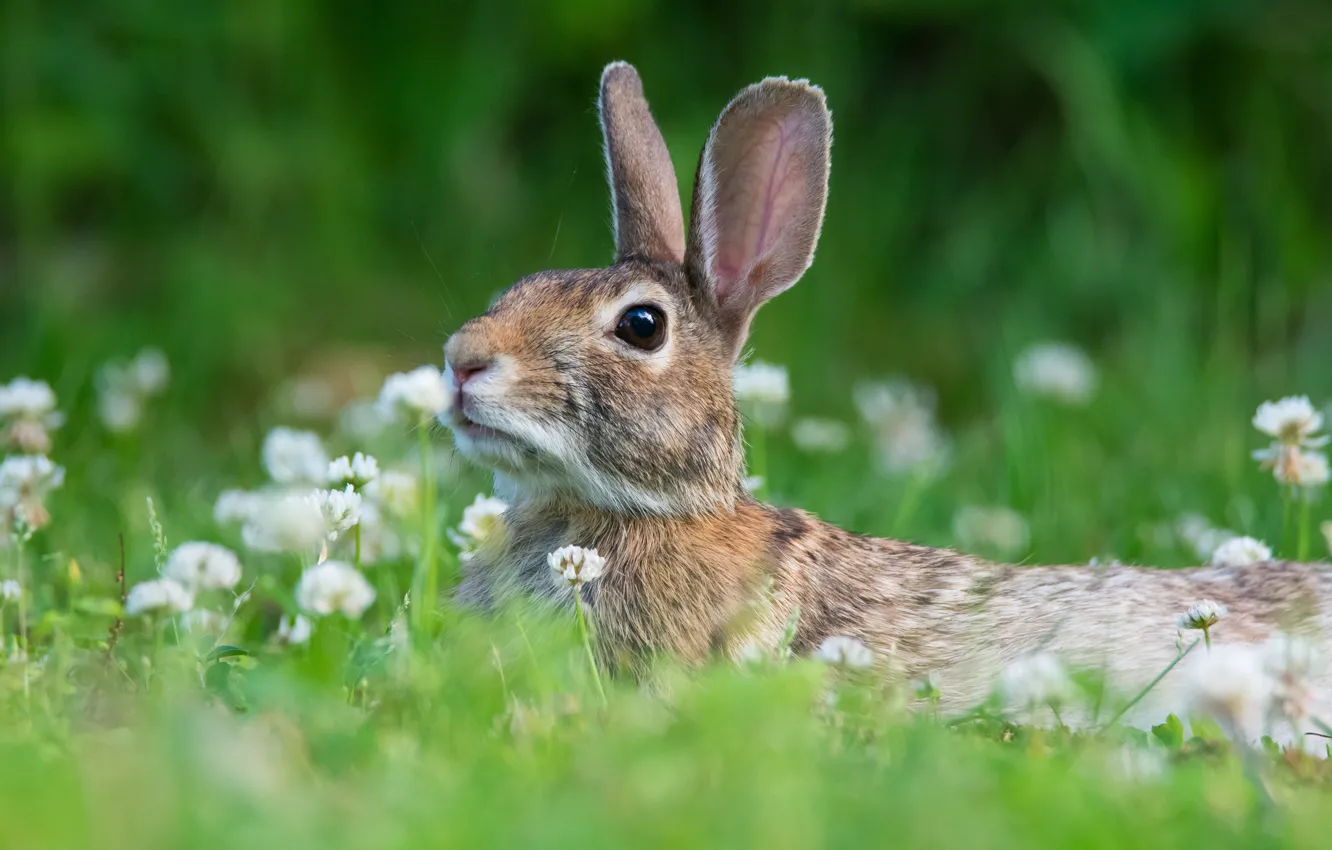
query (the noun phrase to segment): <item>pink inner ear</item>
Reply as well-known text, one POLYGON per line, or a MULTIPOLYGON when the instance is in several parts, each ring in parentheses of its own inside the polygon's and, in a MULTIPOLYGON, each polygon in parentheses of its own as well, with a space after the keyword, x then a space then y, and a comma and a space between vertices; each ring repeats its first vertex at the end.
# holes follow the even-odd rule
MULTIPOLYGON (((793 111, 727 138, 724 149, 715 151, 713 167, 717 185, 715 235, 712 270, 719 300, 724 302, 734 295, 736 285, 745 281, 778 243, 796 210, 800 209, 807 185, 800 167, 799 116, 793 111)), ((749 281, 758 289, 762 289, 762 281, 749 281)))

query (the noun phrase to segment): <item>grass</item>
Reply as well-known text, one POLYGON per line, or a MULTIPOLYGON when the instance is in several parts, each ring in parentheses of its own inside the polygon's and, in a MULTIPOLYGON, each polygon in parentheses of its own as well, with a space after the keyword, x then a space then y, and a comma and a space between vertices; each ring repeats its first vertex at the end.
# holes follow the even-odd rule
MULTIPOLYGON (((308 645, 284 647, 274 639, 279 613, 296 611, 291 587, 311 558, 244 551, 235 528, 218 528, 208 514, 215 486, 161 488, 137 470, 189 441, 154 424, 170 410, 170 394, 150 404, 143 431, 108 445, 90 421, 67 452, 61 444, 75 429, 58 432, 54 455, 68 465, 69 481, 52 495, 53 524, 3 557, 6 577, 25 558, 33 666, 19 663, 13 605, 5 609, 10 662, 0 669, 1 813, 14 846, 469 846, 486 845, 847 846, 890 840, 898 846, 1177 846, 1181 845, 1320 847, 1332 818, 1327 796, 1328 763, 1273 747, 1262 755, 1259 779, 1214 727, 1198 725, 1191 739, 1165 728, 1155 736, 1111 725, 1098 733, 1019 725, 988 710, 963 723, 907 709, 906 684, 801 658, 687 671, 664 667, 649 688, 611 676, 604 685, 590 669, 580 622, 516 610, 486 618, 445 605, 410 607, 416 641, 393 640, 390 620, 404 617, 395 588, 408 588, 425 555, 380 558, 365 571, 381 595, 362 619, 318 618, 308 645), (217 539, 241 550, 249 596, 222 637, 183 631, 173 617, 123 617, 116 535, 101 528, 123 528, 128 584, 150 577, 164 553, 186 539, 217 539)), ((1086 411, 1012 393, 994 419, 954 435, 956 456, 942 478, 875 475, 865 432, 843 454, 805 456, 778 427, 765 434, 775 498, 793 502, 792 491, 834 496, 850 516, 881 499, 881 512, 912 535, 952 544, 934 516, 943 505, 974 500, 973 481, 1044 471, 1043 489, 1095 500, 1093 480, 1068 481, 1060 467, 985 452, 1009 418, 1023 422, 1016 445, 1025 452, 1039 434, 1040 457, 1079 456, 1118 377, 1112 374, 1086 411), (867 495, 833 484, 860 481, 867 495), (902 499, 920 503, 904 515, 902 499)), ((458 516, 480 481, 448 454, 446 436, 429 443, 441 462, 439 526, 458 516)), ((368 448, 386 464, 417 461, 419 430, 401 428, 355 442, 334 427, 327 437, 333 449, 368 448)), ((1254 532, 1282 510, 1271 480, 1246 473, 1254 532)), ((1189 559, 1178 540, 1148 534, 1147 550, 1175 562, 1189 559)), ((1078 546, 1063 535, 1052 544, 1030 506, 1032 550, 1078 546)), ((420 517, 410 513, 396 525, 405 537, 420 536, 420 517)), ((198 601, 227 612, 229 593, 198 601)), ((257 460, 237 470, 255 484, 257 460)), ((439 535, 449 563, 458 552, 439 535)))

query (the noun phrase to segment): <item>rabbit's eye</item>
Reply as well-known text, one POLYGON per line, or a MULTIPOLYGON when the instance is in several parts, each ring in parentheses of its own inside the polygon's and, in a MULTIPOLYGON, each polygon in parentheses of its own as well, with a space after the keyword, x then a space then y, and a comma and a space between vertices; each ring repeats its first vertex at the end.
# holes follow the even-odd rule
POLYGON ((662 312, 656 306, 640 305, 629 308, 620 319, 615 332, 617 337, 636 348, 648 351, 653 351, 661 347, 665 339, 666 320, 662 312))

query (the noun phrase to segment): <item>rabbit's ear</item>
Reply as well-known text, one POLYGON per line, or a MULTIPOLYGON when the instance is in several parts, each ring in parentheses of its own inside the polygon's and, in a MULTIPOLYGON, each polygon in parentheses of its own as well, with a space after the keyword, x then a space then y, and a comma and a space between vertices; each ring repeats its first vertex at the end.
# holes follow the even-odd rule
POLYGON ((742 91, 722 112, 702 155, 696 179, 686 264, 692 280, 711 294, 729 327, 737 353, 745 338, 751 318, 761 304, 793 285, 811 264, 822 223, 827 193, 832 125, 822 90, 804 81, 769 78, 742 91))
POLYGON ((684 231, 677 179, 665 142, 649 110, 638 73, 628 63, 616 62, 605 67, 601 80, 599 107, 612 200, 617 262, 632 257, 675 263, 682 262, 684 251, 684 231))

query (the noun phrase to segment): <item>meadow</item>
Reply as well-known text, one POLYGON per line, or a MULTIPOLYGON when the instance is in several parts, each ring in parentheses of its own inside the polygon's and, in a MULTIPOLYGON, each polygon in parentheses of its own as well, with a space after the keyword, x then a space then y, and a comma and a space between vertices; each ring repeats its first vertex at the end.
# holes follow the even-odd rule
MULTIPOLYGON (((1095 697, 1081 671, 1008 670, 1004 693, 964 717, 937 715, 929 681, 898 681, 861 666, 855 648, 661 669, 650 687, 591 667, 578 621, 529 611, 464 612, 447 598, 471 546, 503 530, 487 474, 460 461, 434 419, 440 350, 447 334, 523 273, 605 263, 611 247, 593 98, 601 65, 620 56, 638 64, 685 190, 710 121, 738 87, 771 72, 808 77, 827 88, 837 127, 828 217, 815 266, 759 316, 738 383, 755 492, 851 529, 1023 563, 1194 565, 1213 559, 1330 558, 1322 418, 1332 415, 1332 221, 1331 19, 1317 3, 1081 3, 1034 14, 1025 5, 797 4, 719 11, 687 4, 483 4, 463 9, 241 2, 194 13, 120 0, 86 11, 69 4, 6 3, 0 113, 0 610, 0 845, 18 847, 816 846, 1323 847, 1332 831, 1331 761, 1230 724, 1227 699, 1272 700, 1277 682, 1199 682, 1193 714, 1140 730, 1109 721, 1070 731, 1052 708, 1095 697)), ((1181 645, 1203 654, 1199 630, 1181 626, 1181 645)))

